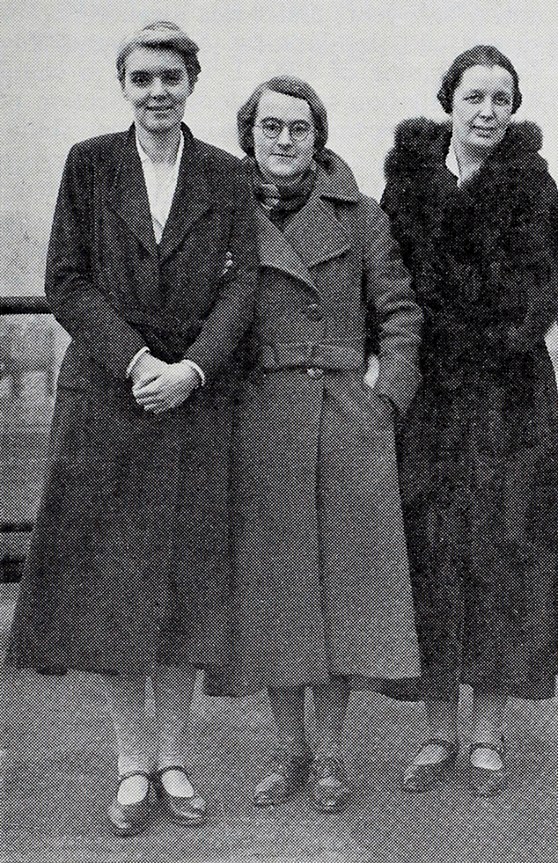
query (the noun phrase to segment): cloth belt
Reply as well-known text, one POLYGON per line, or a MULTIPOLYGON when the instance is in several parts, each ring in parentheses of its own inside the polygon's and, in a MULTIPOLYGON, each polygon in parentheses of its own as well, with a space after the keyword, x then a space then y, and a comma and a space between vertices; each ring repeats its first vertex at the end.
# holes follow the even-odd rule
POLYGON ((259 362, 266 370, 270 370, 293 367, 314 367, 332 370, 357 370, 364 367, 364 350, 362 345, 343 345, 308 343, 301 342, 299 343, 286 343, 260 346, 259 355, 259 362))

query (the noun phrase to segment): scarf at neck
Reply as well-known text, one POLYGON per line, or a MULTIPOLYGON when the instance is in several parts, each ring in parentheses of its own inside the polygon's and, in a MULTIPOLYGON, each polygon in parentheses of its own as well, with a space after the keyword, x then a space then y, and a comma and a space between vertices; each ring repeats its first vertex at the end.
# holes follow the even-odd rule
POLYGON ((311 168, 303 175, 297 183, 286 186, 277 185, 264 179, 254 163, 252 172, 254 191, 256 198, 272 222, 282 231, 288 218, 301 209, 309 198, 314 187, 315 177, 315 168, 311 168))

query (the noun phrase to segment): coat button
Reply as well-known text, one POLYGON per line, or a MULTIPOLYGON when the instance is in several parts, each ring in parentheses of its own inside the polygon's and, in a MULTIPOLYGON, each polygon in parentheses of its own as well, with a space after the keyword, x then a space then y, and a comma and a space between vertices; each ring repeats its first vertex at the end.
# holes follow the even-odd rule
POLYGON ((317 303, 309 303, 306 308, 306 315, 309 320, 314 321, 321 321, 323 318, 323 313, 320 307, 317 303))
POLYGON ((313 379, 318 379, 322 378, 324 373, 322 368, 310 367, 305 370, 308 376, 313 379))

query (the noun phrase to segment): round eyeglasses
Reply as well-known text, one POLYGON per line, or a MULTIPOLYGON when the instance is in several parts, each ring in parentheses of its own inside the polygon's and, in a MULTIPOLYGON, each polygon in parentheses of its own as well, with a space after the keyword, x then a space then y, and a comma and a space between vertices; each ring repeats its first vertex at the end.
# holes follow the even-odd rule
POLYGON ((253 125, 261 130, 266 137, 270 139, 277 139, 281 134, 284 128, 288 129, 291 140, 295 142, 301 142, 307 139, 310 133, 314 129, 313 125, 303 120, 297 120, 289 122, 285 122, 276 118, 268 117, 253 125))

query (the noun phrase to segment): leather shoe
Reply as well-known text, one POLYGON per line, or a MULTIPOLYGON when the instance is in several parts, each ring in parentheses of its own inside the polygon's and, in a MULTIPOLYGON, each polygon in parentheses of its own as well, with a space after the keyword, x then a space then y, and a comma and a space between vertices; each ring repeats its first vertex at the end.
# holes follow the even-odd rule
POLYGON ((350 796, 350 789, 348 784, 345 766, 342 758, 332 756, 316 757, 312 765, 308 782, 309 801, 316 810, 323 813, 329 813, 339 811, 344 808, 350 796))
POLYGON ((472 791, 475 796, 487 797, 495 796, 499 794, 507 788, 508 781, 505 758, 506 754, 506 747, 504 738, 502 736, 500 745, 486 742, 477 742, 470 747, 470 757, 476 750, 483 749, 488 749, 494 751, 499 757, 501 761, 501 767, 494 769, 470 765, 470 782, 472 791))
POLYGON ((430 738, 420 747, 419 752, 427 746, 435 745, 444 749, 447 754, 440 760, 433 763, 419 764, 411 763, 405 771, 402 783, 403 790, 409 792, 426 792, 438 782, 443 780, 456 761, 459 747, 457 740, 452 742, 439 738, 430 738))
POLYGON ((153 777, 154 788, 158 798, 172 819, 184 826, 194 827, 201 826, 206 821, 206 803, 204 799, 195 793, 189 797, 172 796, 165 788, 161 778, 167 771, 179 771, 187 776, 183 766, 176 765, 167 767, 156 772, 153 777))
POLYGON ((149 774, 143 771, 133 771, 119 775, 117 793, 108 810, 108 817, 113 831, 117 836, 124 837, 136 835, 142 832, 147 828, 149 820, 149 784, 150 778, 149 774), (130 804, 123 804, 118 801, 118 789, 123 781, 135 775, 144 776, 148 781, 147 791, 145 795, 140 801, 130 804))
POLYGON ((302 755, 293 755, 287 752, 276 753, 271 762, 267 774, 257 785, 253 794, 253 802, 255 806, 262 807, 277 805, 283 803, 299 791, 307 782, 313 758, 312 752, 302 755))

